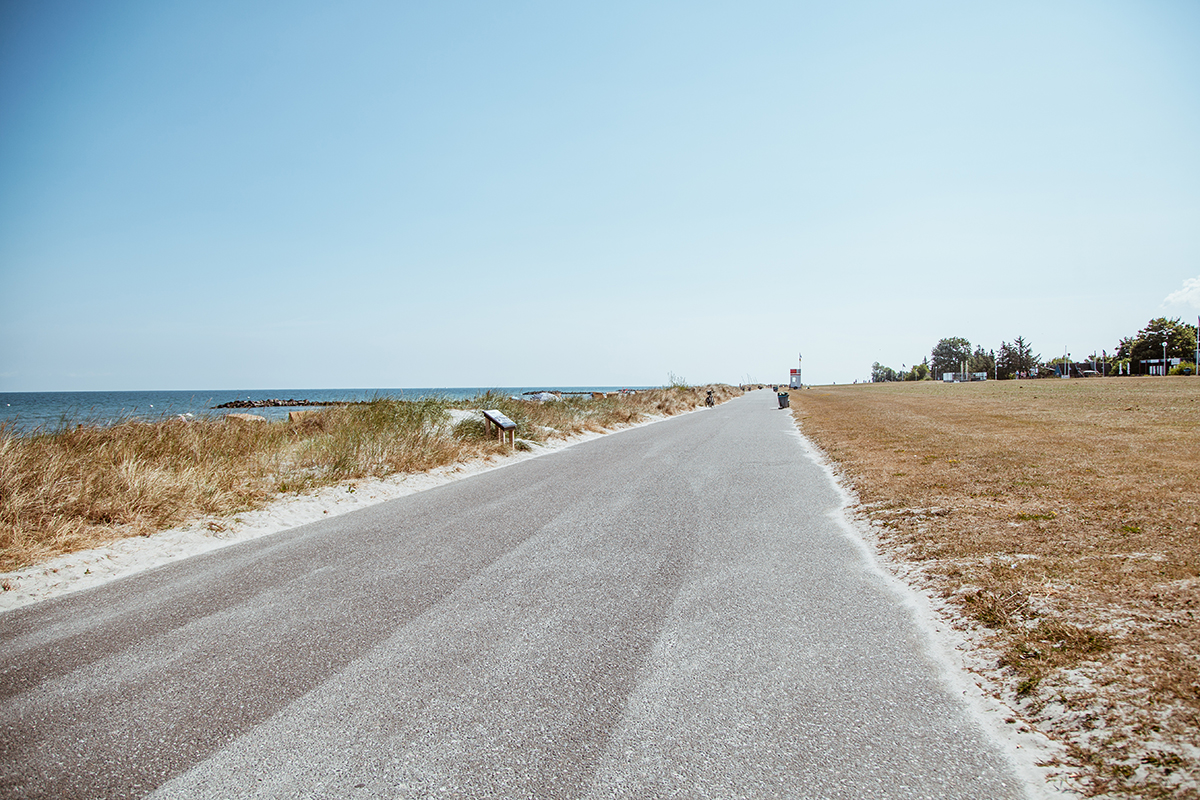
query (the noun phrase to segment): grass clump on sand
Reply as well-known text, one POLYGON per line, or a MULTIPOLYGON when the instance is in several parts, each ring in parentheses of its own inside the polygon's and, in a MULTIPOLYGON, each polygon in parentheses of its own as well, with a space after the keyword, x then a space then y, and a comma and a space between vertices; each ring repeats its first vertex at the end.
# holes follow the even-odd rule
POLYGON ((445 433, 450 419, 448 401, 440 399, 409 401, 382 398, 363 404, 338 406, 302 419, 293 443, 281 457, 276 473, 286 476, 277 487, 276 491, 296 491, 346 480, 423 471, 447 464, 469 455, 470 448, 466 443, 445 433))
POLYGON ((1200 522, 1195 488, 1200 480, 1200 378, 1165 378, 1008 381, 945 385, 933 382, 816 387, 793 394, 792 408, 802 429, 841 467, 861 502, 859 512, 874 523, 880 547, 912 581, 945 598, 982 637, 998 668, 995 675, 1027 720, 1066 745, 1071 761, 1062 768, 1077 773, 1085 794, 1121 797, 1200 797, 1200 522))
MULTIPOLYGON (((221 517, 259 507, 280 493, 297 492, 356 479, 420 472, 461 461, 507 454, 508 447, 484 436, 481 422, 471 417, 454 424, 449 400, 439 399, 409 401, 380 397, 368 403, 337 406, 307 414, 295 423, 252 421, 223 418, 148 422, 126 421, 109 427, 63 425, 58 431, 19 436, 11 429, 0 425, 0 571, 7 571, 127 536, 145 535, 204 517, 221 517)), ((517 423, 518 448, 590 431, 602 431, 637 422, 649 415, 673 415, 702 405, 706 387, 676 387, 603 397, 568 396, 558 401, 536 402, 490 393, 453 405, 461 409, 498 408, 517 423)), ((741 393, 733 387, 715 386, 720 402, 741 393)))

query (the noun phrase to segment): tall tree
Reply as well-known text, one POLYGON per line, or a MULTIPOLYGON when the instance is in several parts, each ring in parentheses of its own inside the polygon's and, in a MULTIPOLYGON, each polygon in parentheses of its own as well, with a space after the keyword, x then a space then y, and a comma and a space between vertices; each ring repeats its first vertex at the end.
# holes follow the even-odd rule
POLYGON ((971 373, 986 373, 989 378, 993 376, 996 363, 994 351, 986 351, 979 345, 968 360, 968 371, 971 373))
POLYGON ((944 373, 957 373, 962 371, 964 362, 968 361, 972 354, 970 342, 966 338, 956 337, 942 338, 933 349, 931 353, 931 368, 935 379, 940 379, 944 373))
POLYGON ((1010 379, 1017 376, 1019 371, 1016 365, 1018 361, 1015 348, 1007 342, 1002 342, 996 357, 996 375, 997 379, 1004 380, 1010 379))
POLYGON ((1033 354, 1031 345, 1018 335, 1012 344, 1003 341, 996 357, 996 367, 998 378, 1004 379, 1031 375, 1033 369, 1041 363, 1041 354, 1033 354))
POLYGON ((1022 373, 1029 374, 1041 363, 1042 359, 1040 354, 1034 354, 1032 350, 1032 346, 1020 336, 1014 339, 1014 347, 1017 354, 1018 368, 1022 373))
POLYGON ((927 357, 922 363, 912 366, 908 371, 903 374, 901 379, 905 381, 920 381, 925 380, 930 377, 930 370, 927 357))
POLYGON ((892 368, 882 365, 878 362, 873 363, 871 377, 872 382, 887 382, 900 380, 897 372, 892 368))
POLYGON ((1167 357, 1191 361, 1194 356, 1197 327, 1183 322, 1179 318, 1171 319, 1161 317, 1152 320, 1134 336, 1122 338, 1118 344, 1117 359, 1130 359, 1134 361, 1159 360, 1163 357, 1163 342, 1167 344, 1167 357))

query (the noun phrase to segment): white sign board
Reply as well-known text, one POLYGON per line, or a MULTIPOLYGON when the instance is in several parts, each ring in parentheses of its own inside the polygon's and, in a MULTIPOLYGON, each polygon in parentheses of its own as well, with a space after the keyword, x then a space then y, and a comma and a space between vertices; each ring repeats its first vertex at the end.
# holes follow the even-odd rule
POLYGON ((483 414, 495 424, 503 430, 509 430, 517 428, 517 424, 498 410, 484 410, 483 414))

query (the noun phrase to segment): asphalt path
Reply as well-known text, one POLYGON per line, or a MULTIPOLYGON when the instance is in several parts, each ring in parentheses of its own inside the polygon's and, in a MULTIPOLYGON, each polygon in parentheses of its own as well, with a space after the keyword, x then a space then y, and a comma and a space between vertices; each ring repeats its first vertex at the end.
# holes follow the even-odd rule
POLYGON ((788 413, 765 391, 720 406, 604 437, 430 490, 0 615, 0 796, 7 798, 413 798, 440 797, 584 798, 1018 798, 1029 790, 941 670, 909 608, 831 516, 842 500, 824 470, 808 459, 788 413))

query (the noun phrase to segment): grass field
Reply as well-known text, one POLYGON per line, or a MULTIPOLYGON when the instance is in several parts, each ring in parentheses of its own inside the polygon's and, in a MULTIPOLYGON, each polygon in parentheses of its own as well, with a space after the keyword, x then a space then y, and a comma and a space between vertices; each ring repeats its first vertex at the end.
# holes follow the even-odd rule
POLYGON ((1200 798, 1200 503, 1200 378, 1170 377, 1013 381, 945 385, 931 382, 814 387, 791 393, 793 411, 803 431, 837 464, 861 501, 857 512, 872 523, 881 550, 911 582, 943 598, 991 658, 990 676, 1025 721, 1066 744, 1069 757, 1062 770, 1076 776, 1088 796, 1200 798))
MULTIPOLYGON (((679 386, 606 397, 568 396, 559 401, 541 403, 490 393, 465 401, 380 399, 370 403, 330 407, 292 423, 222 419, 130 421, 109 427, 64 425, 61 430, 20 437, 0 425, 0 573, 128 536, 146 535, 205 516, 220 517, 260 507, 276 496, 362 478, 421 472, 440 466, 503 454, 510 447, 484 435, 482 421, 472 418, 455 423, 448 409, 499 409, 517 424, 517 446, 618 427, 654 415, 673 415, 702 405, 708 387, 679 386)), ((738 389, 724 385, 711 387, 720 403, 740 393, 738 389)))

